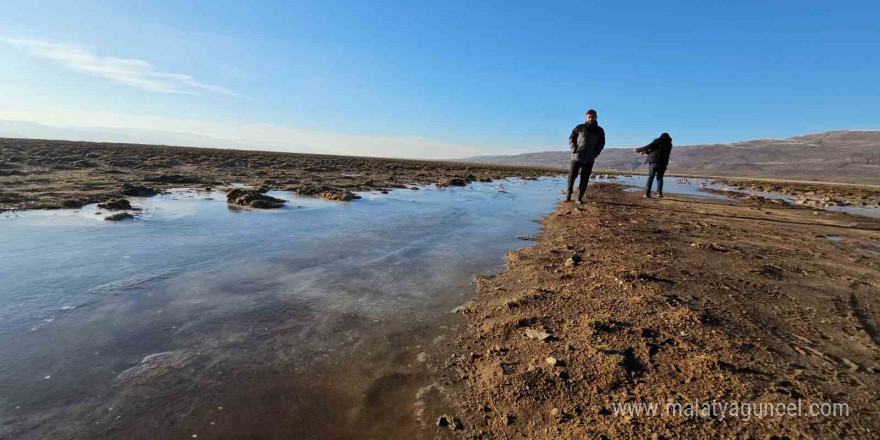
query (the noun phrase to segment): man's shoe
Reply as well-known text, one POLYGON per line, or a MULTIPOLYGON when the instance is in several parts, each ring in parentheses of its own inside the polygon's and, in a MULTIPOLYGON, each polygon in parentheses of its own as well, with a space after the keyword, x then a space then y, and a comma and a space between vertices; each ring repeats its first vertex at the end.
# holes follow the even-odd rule
POLYGON ((662 199, 664 197, 662 193, 658 193, 657 196, 657 198, 661 198, 662 199))
POLYGON ((582 199, 578 199, 577 202, 578 205, 584 205, 585 203, 582 199))
POLYGON ((572 193, 570 192, 566 195, 565 202, 571 202, 572 193))
POLYGON ((650 194, 646 194, 642 197, 645 198, 652 198, 650 194))

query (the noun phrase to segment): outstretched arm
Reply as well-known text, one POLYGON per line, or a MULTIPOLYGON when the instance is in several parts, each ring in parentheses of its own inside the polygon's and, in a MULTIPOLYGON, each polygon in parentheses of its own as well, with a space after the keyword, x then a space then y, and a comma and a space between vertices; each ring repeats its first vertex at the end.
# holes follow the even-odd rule
POLYGON ((634 149, 635 152, 642 153, 649 153, 653 151, 659 147, 660 146, 660 142, 659 138, 653 141, 647 145, 643 147, 634 149))

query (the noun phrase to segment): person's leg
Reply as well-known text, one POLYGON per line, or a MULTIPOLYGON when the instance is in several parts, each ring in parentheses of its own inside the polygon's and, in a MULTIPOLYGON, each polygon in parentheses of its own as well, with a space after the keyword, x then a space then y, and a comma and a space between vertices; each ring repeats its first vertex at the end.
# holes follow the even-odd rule
POLYGON ((651 198, 651 191, 653 183, 654 178, 656 173, 656 168, 653 163, 649 163, 649 172, 646 184, 645 197, 651 198))
POLYGON ((567 184, 567 194, 566 201, 570 203, 573 190, 574 181, 578 174, 580 167, 580 163, 577 161, 571 161, 570 167, 570 171, 567 184))
POLYGON ((578 196, 578 200, 582 202, 587 189, 588 184, 593 165, 593 163, 581 164, 580 174, 579 191, 578 196))
POLYGON ((657 189, 658 197, 662 198, 663 196, 663 178, 666 168, 664 167, 660 167, 657 171, 657 189))

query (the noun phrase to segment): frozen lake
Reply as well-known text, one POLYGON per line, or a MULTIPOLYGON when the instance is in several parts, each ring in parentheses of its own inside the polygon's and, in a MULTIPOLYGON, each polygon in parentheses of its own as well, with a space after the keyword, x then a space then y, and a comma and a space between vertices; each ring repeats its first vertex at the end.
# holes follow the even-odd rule
POLYGON ((258 437, 329 438, 340 437, 409 438, 428 435, 415 429, 426 405, 415 396, 431 383, 425 367, 444 340, 451 340, 457 317, 449 311, 473 295, 473 274, 502 271, 506 252, 529 244, 517 238, 540 230, 535 221, 551 211, 558 199, 560 179, 532 181, 507 181, 445 189, 395 190, 388 194, 368 193, 354 203, 337 203, 285 193, 270 193, 290 201, 285 209, 270 211, 230 209, 223 193, 187 191, 131 201, 145 211, 136 221, 104 222, 93 205, 79 210, 21 212, 0 217, 0 293, 0 438, 65 438, 258 437))

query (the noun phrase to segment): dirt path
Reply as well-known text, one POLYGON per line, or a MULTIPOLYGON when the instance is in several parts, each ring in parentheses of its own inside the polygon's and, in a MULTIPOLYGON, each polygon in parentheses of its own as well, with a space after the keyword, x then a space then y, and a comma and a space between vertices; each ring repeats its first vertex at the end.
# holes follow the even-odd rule
POLYGON ((545 221, 537 245, 508 255, 509 269, 495 277, 479 277, 478 297, 460 309, 470 324, 460 341, 463 358, 459 365, 470 391, 461 411, 468 415, 467 432, 479 438, 515 439, 586 438, 878 438, 880 431, 880 315, 880 220, 762 203, 753 199, 730 202, 675 197, 647 200, 612 185, 591 185, 588 205, 561 204, 545 221), (800 399, 804 415, 811 410, 810 404, 828 402, 828 411, 850 411, 848 416, 813 417, 721 415, 691 417, 666 413, 665 403, 696 405, 699 414, 700 402, 797 404, 800 399), (659 404, 660 416, 614 414, 624 402, 659 404))

